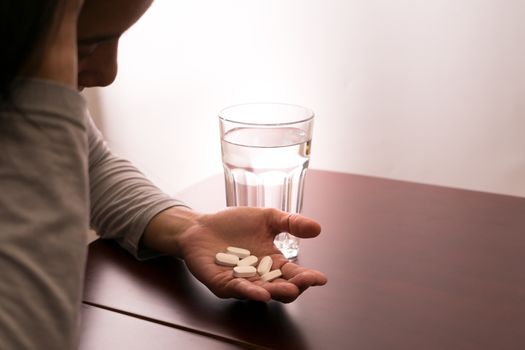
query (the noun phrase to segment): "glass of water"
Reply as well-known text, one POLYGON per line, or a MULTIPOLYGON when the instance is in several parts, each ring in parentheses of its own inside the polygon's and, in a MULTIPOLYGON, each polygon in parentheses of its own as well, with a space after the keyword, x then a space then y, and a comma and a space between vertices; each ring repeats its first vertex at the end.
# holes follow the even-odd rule
MULTIPOLYGON (((231 106, 222 110, 219 114, 222 156, 225 179, 227 206, 273 207, 291 213, 300 213, 302 209, 304 181, 307 168, 309 164, 314 114, 310 109, 296 105, 275 103, 254 103, 231 106)), ((288 233, 284 232, 276 236, 274 243, 287 259, 296 259, 299 251, 299 239, 288 233)))

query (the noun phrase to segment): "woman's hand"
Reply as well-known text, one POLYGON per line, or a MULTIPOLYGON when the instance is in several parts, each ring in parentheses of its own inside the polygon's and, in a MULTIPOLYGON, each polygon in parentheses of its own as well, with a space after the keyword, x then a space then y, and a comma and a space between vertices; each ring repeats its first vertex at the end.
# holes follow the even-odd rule
POLYGON ((273 299, 283 302, 292 302, 308 287, 326 284, 326 277, 321 272, 301 267, 287 260, 273 244, 275 235, 285 231, 302 238, 316 237, 320 232, 320 226, 314 221, 303 216, 287 213, 274 209, 269 209, 242 207, 234 207, 212 214, 197 214, 183 208, 172 208, 161 213, 152 220, 143 238, 143 244, 166 253, 180 256, 184 259, 190 271, 217 296, 223 298, 234 298, 266 301, 273 299), (284 276, 269 282, 263 282, 260 277, 244 278, 235 278, 231 267, 220 266, 215 263, 216 252, 223 252, 228 245, 247 249, 259 259, 267 255, 271 256, 273 261, 272 270, 280 268, 284 276))

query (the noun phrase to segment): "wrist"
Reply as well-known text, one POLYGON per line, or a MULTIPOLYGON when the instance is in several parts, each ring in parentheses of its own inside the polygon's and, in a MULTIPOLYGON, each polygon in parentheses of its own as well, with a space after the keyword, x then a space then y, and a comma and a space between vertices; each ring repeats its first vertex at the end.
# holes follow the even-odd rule
POLYGON ((165 210, 156 215, 148 224, 142 237, 141 244, 157 251, 183 258, 180 241, 183 234, 198 223, 201 214, 182 206, 177 206, 165 210))

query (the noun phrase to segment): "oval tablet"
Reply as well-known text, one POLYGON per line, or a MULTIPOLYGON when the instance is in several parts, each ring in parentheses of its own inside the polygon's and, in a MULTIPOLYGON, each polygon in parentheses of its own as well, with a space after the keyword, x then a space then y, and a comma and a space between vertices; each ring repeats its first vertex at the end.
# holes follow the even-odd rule
POLYGON ((244 278, 248 277, 252 277, 256 275, 256 268, 252 266, 235 266, 233 269, 233 273, 234 277, 240 277, 244 278))
POLYGON ((254 266, 257 264, 258 260, 257 256, 251 255, 241 260, 237 263, 237 266, 254 266))
POLYGON ((261 259, 257 268, 257 270, 258 274, 262 276, 263 275, 269 272, 271 269, 273 262, 270 256, 266 256, 261 259))
POLYGON ((215 258, 215 262, 220 265, 227 266, 236 266, 239 261, 239 257, 235 255, 220 252, 216 254, 215 258))
POLYGON ((261 276, 261 279, 265 281, 269 282, 283 275, 280 269, 276 269, 276 270, 271 271, 261 276))
POLYGON ((226 252, 229 254, 232 254, 237 256, 241 259, 248 257, 251 254, 249 250, 241 248, 229 246, 229 247, 226 248, 226 252))

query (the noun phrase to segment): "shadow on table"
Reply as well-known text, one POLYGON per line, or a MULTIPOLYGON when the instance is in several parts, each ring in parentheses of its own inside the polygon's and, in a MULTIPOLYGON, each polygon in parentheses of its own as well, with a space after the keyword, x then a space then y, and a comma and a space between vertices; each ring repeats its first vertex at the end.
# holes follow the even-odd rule
POLYGON ((284 305, 278 302, 264 303, 231 299, 219 299, 189 273, 183 261, 168 256, 143 262, 137 261, 114 243, 106 241, 96 241, 90 247, 86 277, 85 301, 145 317, 174 327, 193 330, 198 333, 255 348, 264 347, 274 349, 309 349, 303 333, 296 326, 288 310, 289 305, 284 305))

